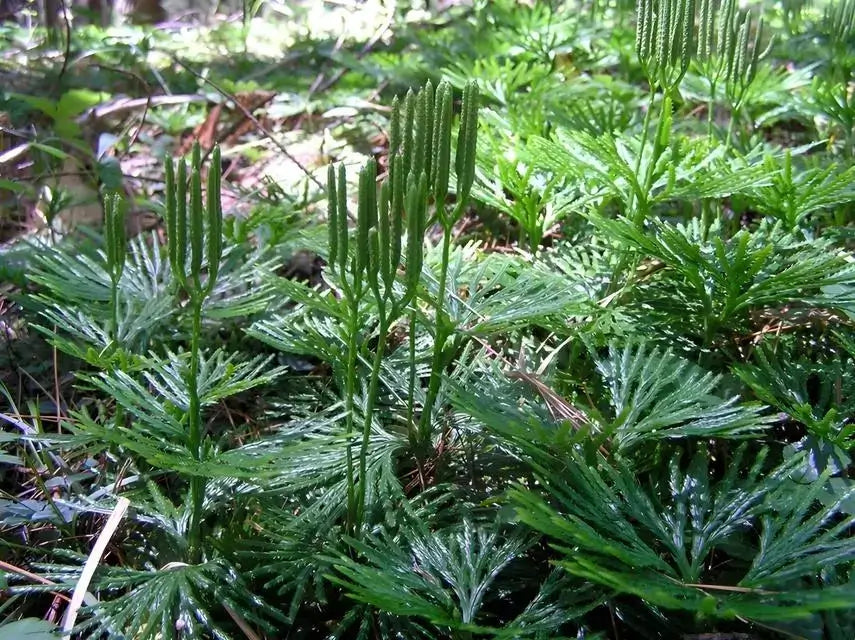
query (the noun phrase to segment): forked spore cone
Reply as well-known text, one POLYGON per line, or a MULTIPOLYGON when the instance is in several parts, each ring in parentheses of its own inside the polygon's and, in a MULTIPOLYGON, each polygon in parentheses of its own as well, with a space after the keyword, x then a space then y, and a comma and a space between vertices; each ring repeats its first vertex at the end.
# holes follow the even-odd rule
POLYGON ((340 277, 349 271, 357 291, 365 274, 374 289, 376 280, 383 283, 383 297, 388 299, 402 256, 406 254, 407 292, 411 291, 421 270, 423 243, 431 201, 438 221, 447 232, 462 213, 474 180, 477 133, 478 89, 474 82, 468 83, 463 92, 454 169, 457 183, 457 200, 452 212, 447 211, 451 170, 453 92, 450 83, 442 82, 436 88, 429 82, 419 92, 409 91, 403 99, 396 97, 393 101, 389 138, 388 171, 378 190, 376 161, 370 159, 360 173, 358 188, 355 245, 349 242, 345 168, 329 166, 327 178, 328 268, 340 277), (407 248, 403 249, 404 228, 407 234, 407 248))
POLYGON ((197 141, 193 146, 189 176, 190 195, 188 203, 188 172, 186 160, 182 156, 174 166, 171 159, 166 159, 165 202, 168 258, 173 275, 181 288, 191 296, 205 297, 211 293, 218 277, 223 248, 222 236, 223 218, 221 199, 221 156, 219 145, 213 148, 208 169, 205 193, 203 199, 201 149, 197 141))

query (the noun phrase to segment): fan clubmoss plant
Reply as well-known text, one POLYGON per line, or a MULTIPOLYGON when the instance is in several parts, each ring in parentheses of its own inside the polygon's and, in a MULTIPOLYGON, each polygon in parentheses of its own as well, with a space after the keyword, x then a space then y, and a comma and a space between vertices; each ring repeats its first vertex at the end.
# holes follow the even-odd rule
POLYGON ((686 72, 693 54, 694 42, 695 0, 640 0, 637 7, 638 17, 636 40, 636 52, 652 91, 661 90, 670 93, 675 92, 686 72))
POLYGON ((334 168, 330 166, 328 178, 329 264, 347 306, 347 358, 345 386, 346 434, 350 435, 354 429, 357 368, 361 322, 366 310, 363 298, 369 296, 378 316, 377 341, 373 358, 363 419, 358 474, 355 473, 352 449, 349 443, 346 456, 348 497, 348 522, 350 531, 359 531, 366 494, 366 463, 375 403, 378 392, 380 373, 390 326, 399 319, 416 292, 425 218, 425 177, 423 171, 417 183, 411 172, 406 191, 400 178, 401 160, 399 156, 394 161, 400 172, 393 178, 383 183, 378 204, 376 181, 376 164, 372 159, 360 173, 355 251, 350 251, 347 223, 345 170, 339 167, 337 182, 334 168), (406 200, 408 213, 408 253, 413 259, 408 261, 403 291, 396 286, 396 276, 400 266, 402 250, 402 204, 406 200))
MULTIPOLYGON (((349 238, 346 202, 346 176, 343 168, 328 168, 328 265, 347 308, 345 387, 346 434, 353 434, 355 424, 357 363, 360 347, 361 320, 370 308, 377 316, 377 335, 365 401, 357 470, 350 444, 347 449, 348 529, 354 534, 360 530, 365 510, 367 458, 383 359, 390 328, 406 314, 409 318, 411 352, 415 349, 416 309, 412 306, 419 296, 428 205, 433 198, 436 222, 443 228, 443 247, 437 296, 435 300, 436 328, 431 374, 427 395, 418 428, 411 431, 411 442, 425 448, 430 440, 430 419, 444 365, 445 345, 452 331, 444 307, 452 228, 463 213, 474 177, 474 159, 477 130, 477 88, 469 83, 464 91, 455 170, 458 185, 457 200, 452 211, 446 209, 451 171, 451 147, 452 93, 450 85, 442 82, 436 89, 429 83, 416 94, 409 92, 403 102, 395 100, 390 128, 389 171, 378 192, 376 163, 371 159, 360 173, 355 243, 349 238), (406 257, 402 282, 398 278, 402 257, 406 257), (403 239, 405 217, 407 245, 404 252, 403 239)), ((415 357, 410 360, 409 421, 414 418, 415 357)))
MULTIPOLYGON (((426 401, 423 408, 419 426, 418 441, 421 447, 428 446, 431 435, 430 427, 433 407, 439 388, 442 372, 446 364, 444 349, 453 329, 445 309, 448 268, 453 228, 463 214, 474 179, 474 172, 477 137, 478 91, 474 83, 468 83, 464 91, 455 163, 457 186, 457 201, 451 210, 446 209, 445 196, 442 192, 442 184, 438 178, 435 193, 436 217, 443 231, 439 282, 435 307, 435 330, 431 371, 426 401)), ((447 154, 441 161, 438 177, 443 175, 447 186, 449 160, 447 154)))
MULTIPOLYGON (((190 174, 189 201, 187 191, 187 165, 185 159, 180 159, 176 171, 170 159, 166 164, 166 220, 169 261, 177 289, 187 297, 191 316, 190 355, 190 367, 188 385, 189 408, 188 413, 189 447, 195 460, 203 460, 203 435, 199 385, 200 342, 202 331, 202 308, 205 300, 214 289, 222 255, 222 212, 220 196, 221 164, 219 147, 214 148, 207 181, 207 196, 203 205, 201 157, 199 143, 193 146, 190 174)), ((197 562, 201 555, 201 522, 205 479, 198 474, 191 477, 191 496, 192 508, 189 529, 189 543, 192 558, 197 562)))
MULTIPOLYGON (((729 23, 723 23, 720 28, 729 32, 723 37, 724 50, 720 53, 725 63, 725 93, 731 109, 731 113, 725 141, 727 145, 732 144, 735 124, 739 118, 743 107, 745 98, 756 75, 758 62, 768 53, 771 41, 765 50, 760 50, 763 32, 762 15, 755 24, 750 11, 737 12, 731 9, 721 14, 729 17, 729 23)), ((729 0, 728 4, 735 4, 735 0, 729 0)))

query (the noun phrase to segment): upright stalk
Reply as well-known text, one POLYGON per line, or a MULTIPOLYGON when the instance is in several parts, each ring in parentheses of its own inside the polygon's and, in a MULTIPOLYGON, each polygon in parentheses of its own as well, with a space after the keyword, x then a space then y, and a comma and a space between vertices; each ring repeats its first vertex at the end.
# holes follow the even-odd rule
POLYGON ((714 118, 716 86, 717 84, 715 79, 710 78, 710 99, 708 103, 707 123, 708 135, 708 140, 712 142, 714 135, 714 118))
POLYGON ((352 534, 355 530, 357 518, 355 495, 355 482, 352 446, 350 437, 353 432, 354 420, 354 399, 356 388, 356 370, 359 324, 358 326, 359 311, 358 302, 351 305, 348 321, 347 358, 345 377, 345 410, 346 414, 345 433, 347 439, 346 452, 347 509, 347 528, 352 534))
MULTIPOLYGON (((122 277, 126 256, 125 209, 122 201, 118 193, 110 194, 105 198, 104 221, 104 233, 106 262, 111 284, 110 298, 111 312, 110 338, 114 346, 118 347, 120 335, 119 308, 119 285, 122 277)), ((124 412, 120 403, 116 403, 114 422, 118 427, 123 426, 125 419, 124 412)), ((121 361, 120 366, 124 365, 125 355, 122 350, 118 349, 121 361)))
POLYGON ((448 267, 450 256, 451 228, 444 228, 442 258, 436 307, 436 329, 431 366, 431 371, 426 399, 420 420, 419 429, 419 443, 421 447, 426 448, 430 433, 431 415, 440 385, 443 366, 443 355, 447 334, 445 314, 445 303, 448 267))
POLYGON ((114 342, 118 342, 119 330, 119 309, 118 280, 114 279, 111 283, 111 307, 112 311, 111 326, 111 338, 114 342))
MULTIPOLYGON (((695 52, 695 0, 639 0, 637 6, 636 53, 649 83, 650 101, 643 125, 642 138, 634 172, 636 182, 640 171, 650 127, 656 92, 661 89, 663 93, 663 110, 669 107, 671 97, 677 90, 695 52)), ((639 185, 639 199, 643 198, 644 202, 638 202, 638 211, 633 214, 634 223, 640 227, 646 219, 648 204, 648 193, 652 175, 661 143, 662 121, 660 116, 659 130, 654 143, 654 152, 646 169, 643 183, 639 185)), ((635 204, 635 196, 630 194, 629 209, 635 204)))
POLYGON ((732 145, 732 141, 734 133, 736 119, 739 113, 737 109, 735 109, 731 112, 730 119, 727 131, 725 143, 725 149, 729 150, 732 145))
MULTIPOLYGON (((428 450, 430 436, 430 430, 433 408, 438 394, 445 365, 445 344, 449 334, 449 321, 445 310, 452 229, 462 215, 470 194, 475 175, 475 160, 477 145, 477 134, 478 92, 476 83, 470 83, 464 88, 455 162, 455 169, 457 180, 457 201, 450 215, 444 209, 444 200, 447 189, 447 170, 436 182, 435 199, 438 220, 443 228, 443 243, 435 315, 435 335, 430 376, 426 398, 419 424, 418 444, 422 451, 428 450)), ((448 132, 450 125, 450 118, 442 128, 448 132)))
MULTIPOLYGON (((641 170, 641 166, 643 161, 643 155, 649 135, 650 126, 652 118, 652 113, 655 107, 655 102, 656 94, 652 87, 648 107, 643 122, 642 132, 639 150, 634 169, 634 173, 637 178, 641 170)), ((640 226, 643 222, 645 216, 640 213, 646 210, 646 202, 643 209, 640 201, 638 204, 640 211, 632 214, 636 224, 640 226)), ((635 191, 630 191, 629 209, 632 210, 635 205, 635 191)), ((655 163, 655 158, 650 161, 655 163)), ((643 185, 643 190, 647 185, 643 185)))
POLYGON ((464 89, 456 165, 458 181, 458 202, 453 216, 447 217, 444 208, 449 183, 451 144, 452 95, 450 85, 442 82, 435 93, 430 82, 418 94, 408 93, 403 103, 396 99, 391 120, 389 172, 377 191, 377 163, 371 159, 360 173, 355 242, 350 244, 343 168, 339 169, 337 182, 332 166, 328 171, 329 269, 337 275, 347 307, 347 360, 344 389, 346 414, 347 532, 359 537, 365 519, 368 488, 368 460, 375 407, 378 403, 382 365, 387 349, 389 329, 406 312, 409 316, 410 377, 406 412, 413 449, 427 440, 431 410, 440 387, 443 348, 449 334, 444 302, 450 251, 451 231, 464 206, 473 181, 477 126, 477 89, 472 82, 464 89), (436 304, 437 334, 426 406, 418 428, 414 425, 416 336, 416 311, 414 303, 421 288, 424 234, 427 227, 427 209, 431 196, 437 206, 437 215, 444 231, 439 298, 436 304), (373 311, 364 305, 372 298, 379 318, 378 331, 365 398, 358 466, 355 470, 351 440, 354 429, 358 354, 370 350, 359 342, 359 317, 368 317, 373 311), (406 221, 406 257, 403 253, 404 221, 406 221), (401 283, 401 259, 405 256, 405 267, 401 283))
POLYGON ((106 261, 111 283, 111 320, 110 337, 116 343, 119 337, 119 284, 123 273, 126 254, 125 219, 125 209, 119 194, 110 194, 105 198, 104 221, 104 232, 106 261))
POLYGON ((379 378, 387 340, 388 328, 388 318, 383 304, 379 309, 380 319, 378 330, 378 342, 373 361, 369 382, 368 393, 365 411, 359 461, 359 491, 357 499, 357 509, 355 527, 357 533, 360 529, 363 521, 367 486, 367 458, 374 410, 379 387, 379 378))
POLYGON ((415 444, 417 435, 413 419, 414 414, 416 372, 416 314, 415 309, 411 309, 409 316, 408 342, 409 368, 409 373, 406 422, 410 433, 410 438, 411 444, 415 444))
MULTIPOLYGON (((198 386, 201 324, 201 313, 202 301, 194 297, 191 302, 192 310, 191 356, 188 384, 189 405, 188 418, 188 441, 191 454, 195 461, 201 462, 203 457, 203 435, 201 409, 198 386)), ((191 513, 188 530, 188 537, 191 561, 197 564, 201 559, 201 530, 205 485, 205 479, 198 475, 192 475, 190 481, 191 513)))
MULTIPOLYGON (((655 92, 652 83, 648 107, 643 121, 640 145, 634 169, 635 180, 639 179, 643 157, 649 135, 650 126, 652 121, 652 113, 655 107, 655 92)), ((636 190, 632 189, 630 193, 627 205, 627 214, 631 215, 636 226, 641 227, 646 219, 647 203, 642 201, 641 195, 636 199, 636 190)), ((620 274, 627 268, 629 258, 625 252, 621 257, 615 269, 615 276, 609 286, 609 293, 613 293, 616 289, 620 274)), ((638 191, 646 193, 648 188, 645 180, 638 191)), ((655 163, 655 158, 651 158, 651 163, 655 163)))
POLYGON ((709 235, 709 231, 712 225, 713 220, 712 205, 711 201, 709 199, 705 199, 700 202, 702 218, 702 242, 707 242, 709 235))

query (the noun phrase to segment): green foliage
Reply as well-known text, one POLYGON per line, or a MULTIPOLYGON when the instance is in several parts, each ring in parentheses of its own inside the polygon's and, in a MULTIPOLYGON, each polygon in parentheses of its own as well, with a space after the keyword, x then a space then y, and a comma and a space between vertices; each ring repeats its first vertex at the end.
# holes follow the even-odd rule
MULTIPOLYGON (((91 636, 124 637, 128 629, 141 638, 157 638, 178 630, 188 638, 212 638, 224 639, 233 637, 216 622, 211 607, 218 606, 227 610, 238 611, 248 620, 267 629, 272 628, 261 614, 276 615, 275 609, 255 598, 245 596, 247 589, 235 569, 220 561, 191 566, 179 562, 169 563, 156 571, 108 571, 98 577, 101 588, 109 591, 121 589, 128 591, 119 597, 94 606, 90 620, 80 625, 79 631, 91 636)), ((69 568, 58 568, 47 571, 48 575, 69 574, 69 568)))
POLYGON ((843 372, 848 362, 848 358, 836 358, 826 362, 813 362, 809 360, 801 360, 792 353, 784 365, 780 357, 767 348, 756 351, 753 364, 736 367, 735 372, 762 401, 781 410, 804 425, 809 433, 825 441, 846 449, 851 448, 855 427, 846 416, 851 415, 851 405, 854 395, 849 381, 845 381, 843 372))
POLYGON ((853 68, 852 52, 850 48, 852 37, 855 32, 855 4, 850 0, 840 0, 839 2, 829 3, 826 7, 818 30, 824 35, 829 49, 829 62, 832 70, 838 73, 845 79, 853 68))
POLYGON ((0 625, 0 639, 5 640, 50 640, 55 637, 55 626, 49 622, 35 618, 29 618, 0 625))
POLYGON ((645 487, 627 466, 602 461, 595 465, 575 454, 562 469, 536 476, 558 506, 553 507, 534 491, 517 488, 510 493, 520 519, 549 537, 562 558, 557 562, 570 573, 595 582, 617 594, 633 594, 662 609, 688 610, 708 619, 743 618, 773 624, 806 617, 816 610, 845 608, 851 585, 792 589, 793 580, 811 575, 817 565, 806 558, 817 552, 831 563, 847 564, 854 547, 843 534, 848 525, 822 532, 821 539, 814 540, 820 526, 835 516, 837 504, 804 518, 821 484, 793 485, 787 482, 788 465, 767 471, 767 478, 761 478, 765 456, 757 457, 744 479, 735 473, 744 453, 740 449, 719 482, 710 484, 706 450, 699 450, 684 469, 678 455, 669 461, 666 474, 652 476, 650 485, 645 487), (716 549, 733 545, 755 552, 752 564, 729 567, 726 574, 739 578, 733 588, 719 582, 706 560, 716 549), (758 542, 744 536, 754 522, 792 522, 780 531, 765 525, 758 542), (606 503, 612 507, 604 512, 591 506, 606 503), (782 512, 796 520, 776 518, 782 512), (800 563, 789 564, 798 556, 800 563))
POLYGON ((692 314, 695 326, 706 341, 710 341, 722 328, 744 320, 749 309, 793 303, 841 308, 848 304, 847 294, 840 295, 832 286, 853 281, 853 269, 844 256, 828 250, 818 242, 806 243, 785 234, 773 225, 752 233, 742 230, 726 241, 720 235, 702 242, 696 225, 674 225, 658 221, 650 225, 650 231, 641 230, 624 218, 611 220, 597 217, 591 220, 608 236, 661 262, 667 269, 660 283, 670 280, 677 287, 686 314, 692 314), (676 273, 678 281, 669 279, 670 269, 676 273))
POLYGON ((770 157, 766 163, 767 173, 773 177, 771 185, 757 187, 751 195, 758 209, 781 220, 787 230, 793 232, 800 228, 807 227, 811 221, 808 217, 821 211, 832 210, 853 201, 853 167, 841 171, 835 163, 825 167, 815 166, 794 169, 792 154, 788 149, 781 164, 770 157))
POLYGON ((653 351, 647 354, 643 348, 626 347, 621 351, 612 348, 607 359, 596 361, 597 368, 608 390, 612 414, 605 427, 620 451, 628 451, 644 440, 685 437, 747 437, 766 427, 769 420, 761 415, 758 406, 735 404, 736 397, 728 399, 716 397, 714 391, 721 379, 699 369, 667 352, 653 351))
POLYGON ((508 564, 525 551, 526 543, 522 538, 502 540, 496 531, 464 521, 461 527, 448 531, 430 531, 418 522, 408 523, 405 541, 388 535, 363 541, 351 540, 351 545, 367 563, 358 563, 343 554, 335 565, 336 570, 344 576, 339 580, 349 595, 378 608, 401 616, 422 618, 439 627, 468 631, 477 631, 476 621, 485 599, 495 588, 493 584, 508 564))
POLYGON ((19 101, 30 109, 40 112, 53 120, 55 132, 59 137, 80 141, 81 128, 76 119, 88 109, 104 101, 109 94, 83 89, 73 89, 63 93, 56 101, 38 96, 11 93, 7 96, 10 101, 19 101))
POLYGON ((842 154, 851 157, 855 156, 855 95, 849 88, 848 84, 817 77, 812 87, 811 106, 810 111, 826 118, 831 126, 824 128, 822 132, 832 138, 839 137, 842 143, 841 148, 842 154))

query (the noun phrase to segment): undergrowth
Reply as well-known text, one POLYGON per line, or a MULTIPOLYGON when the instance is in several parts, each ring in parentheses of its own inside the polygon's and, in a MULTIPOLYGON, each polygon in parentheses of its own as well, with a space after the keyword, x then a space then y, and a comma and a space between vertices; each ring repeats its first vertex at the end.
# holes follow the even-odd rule
POLYGON ((746 9, 734 0, 658 0, 521 4, 504 0, 477 3, 435 29, 401 23, 386 48, 350 59, 351 73, 390 83, 382 142, 356 172, 330 156, 323 190, 267 198, 242 217, 222 214, 222 150, 193 147, 189 160, 163 157, 162 228, 126 236, 127 197, 106 188, 103 232, 30 239, 25 282, 14 297, 34 335, 62 355, 71 400, 42 407, 49 394, 5 387, 1 510, 6 638, 65 602, 117 497, 131 505, 88 586, 75 633, 87 638, 795 638, 843 640, 855 637, 855 485, 851 478, 855 436, 855 254, 855 39, 852 2, 753 4, 746 9), (298 279, 288 266, 300 251, 322 258, 319 272, 298 279))

